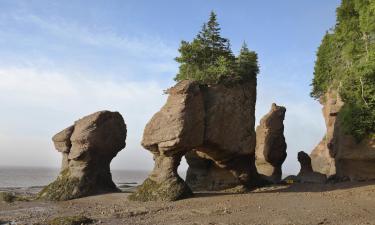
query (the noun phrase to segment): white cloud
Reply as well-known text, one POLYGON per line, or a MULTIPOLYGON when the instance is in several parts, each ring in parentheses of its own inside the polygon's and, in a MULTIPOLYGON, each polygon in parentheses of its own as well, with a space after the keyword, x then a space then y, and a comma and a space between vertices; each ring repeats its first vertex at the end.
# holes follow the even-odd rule
POLYGON ((32 14, 12 14, 10 17, 19 22, 34 25, 42 30, 51 34, 60 39, 62 38, 69 39, 82 44, 90 45, 94 47, 100 47, 108 49, 116 49, 124 51, 130 55, 142 58, 168 58, 173 59, 177 53, 176 46, 170 46, 166 44, 156 35, 150 36, 151 35, 134 36, 127 34, 120 34, 109 27, 90 27, 81 25, 65 19, 54 17, 56 18, 45 18, 32 14))
POLYGON ((150 153, 142 149, 140 142, 145 124, 164 102, 166 96, 162 94, 165 87, 155 82, 135 82, 104 80, 96 80, 57 73, 49 73, 32 69, 11 69, 0 69, 0 99, 2 111, 0 119, 0 136, 1 140, 0 145, 0 165, 11 163, 18 165, 40 165, 58 167, 60 163, 58 158, 59 153, 54 150, 50 138, 60 130, 68 126, 79 118, 93 112, 106 109, 119 112, 123 115, 128 127, 127 147, 116 158, 113 163, 114 168, 131 169, 150 169, 152 165, 152 158, 150 153), (52 153, 56 156, 51 158, 52 153))
MULTIPOLYGON (((139 146, 144 126, 154 113, 158 111, 165 101, 166 96, 162 94, 167 87, 152 81, 142 82, 135 82, 95 79, 90 79, 85 76, 78 76, 27 68, 2 68, 0 72, 0 101, 2 105, 2 115, 0 119, 0 149, 1 155, 0 164, 12 163, 19 165, 41 165, 57 167, 60 162, 59 155, 53 148, 50 138, 60 130, 70 125, 75 120, 92 112, 105 109, 121 112, 128 126, 127 147, 115 159, 113 163, 114 168, 127 169, 151 169, 153 164, 151 154, 139 146)), ((296 156, 298 151, 303 150, 309 153, 324 134, 324 122, 321 113, 321 106, 307 95, 293 95, 293 91, 278 86, 278 93, 266 91, 277 87, 264 85, 259 85, 257 108, 257 121, 270 109, 271 102, 286 106, 285 134, 288 145, 288 157, 284 165, 285 173, 293 173, 298 172, 299 166, 296 156)), ((185 169, 187 164, 183 163, 181 169, 185 169)))

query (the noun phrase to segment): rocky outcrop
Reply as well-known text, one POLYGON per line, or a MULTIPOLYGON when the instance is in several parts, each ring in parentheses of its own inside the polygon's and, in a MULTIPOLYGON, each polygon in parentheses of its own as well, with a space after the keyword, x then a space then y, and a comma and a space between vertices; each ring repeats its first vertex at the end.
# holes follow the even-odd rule
POLYGON ((257 175, 255 167, 255 144, 254 117, 256 94, 256 80, 228 85, 221 84, 208 86, 204 86, 192 81, 182 81, 167 91, 169 95, 167 102, 159 112, 155 114, 144 130, 142 145, 154 155, 155 166, 148 178, 129 199, 145 201, 152 200, 175 200, 190 196, 192 192, 188 185, 178 176, 177 169, 182 156, 191 151, 195 151, 199 157, 213 161, 216 166, 227 170, 234 175, 242 185, 249 187, 254 184, 257 175))
POLYGON ((256 166, 259 173, 265 176, 266 179, 273 183, 277 183, 281 181, 282 173, 282 165, 286 158, 287 154, 286 152, 287 146, 284 135, 284 126, 283 122, 285 117, 285 113, 286 111, 285 107, 278 106, 273 102, 270 112, 265 115, 261 120, 259 125, 256 130, 256 166))
POLYGON ((318 172, 314 172, 311 164, 311 160, 310 156, 306 153, 302 151, 301 150, 298 154, 298 160, 300 164, 301 168, 299 173, 297 176, 298 180, 303 183, 325 183, 327 176, 318 172))
POLYGON ((335 143, 334 137, 337 131, 335 126, 338 124, 337 117, 340 110, 343 105, 343 103, 337 92, 332 90, 333 91, 328 92, 325 96, 320 99, 320 103, 323 104, 322 112, 324 117, 326 126, 327 128, 326 133, 322 140, 318 145, 312 152, 310 156, 312 160, 312 166, 315 171, 325 174, 329 176, 336 174, 335 155, 333 147, 334 141, 335 143))
POLYGON ((325 174, 328 176, 335 175, 335 177, 339 179, 348 178, 351 180, 366 180, 375 179, 375 138, 371 137, 368 137, 358 143, 354 137, 345 133, 340 124, 338 116, 342 107, 344 104, 336 90, 330 90, 320 101, 323 106, 323 114, 327 128, 326 135, 316 148, 311 152, 312 165, 314 170, 325 174))
POLYGON ((52 139, 57 150, 62 153, 63 157, 61 171, 57 179, 42 190, 39 194, 40 198, 51 200, 65 200, 72 199, 104 192, 114 192, 118 191, 117 186, 113 183, 110 170, 110 162, 125 145, 126 134, 127 132, 125 123, 122 117, 118 112, 100 111, 82 118, 75 122, 74 125, 67 128, 55 135, 52 139))
POLYGON ((326 175, 318 172, 314 172, 314 171, 311 164, 311 160, 310 156, 306 153, 302 151, 299 151, 297 157, 300 164, 300 171, 297 176, 293 175, 291 175, 285 178, 284 181, 288 183, 294 182, 299 183, 324 183, 328 180, 327 179, 326 175))
MULTIPOLYGON (((282 172, 281 167, 286 157, 286 145, 284 135, 284 127, 283 123, 286 111, 285 107, 279 106, 272 104, 270 112, 263 117, 257 129, 256 136, 256 159, 255 161, 258 172, 264 176, 261 177, 273 183, 276 183, 281 181, 282 172)), ((234 187, 239 184, 238 180, 230 173, 228 171, 217 166, 213 161, 200 156, 194 152, 189 152, 185 157, 189 166, 186 177, 186 181, 193 190, 220 190, 234 187)))
POLYGON ((227 170, 219 167, 211 160, 200 157, 195 151, 190 151, 185 156, 186 160, 189 166, 187 171, 185 180, 188 185, 192 190, 197 191, 215 191, 227 189, 237 186, 239 183, 238 179, 231 173, 227 170))

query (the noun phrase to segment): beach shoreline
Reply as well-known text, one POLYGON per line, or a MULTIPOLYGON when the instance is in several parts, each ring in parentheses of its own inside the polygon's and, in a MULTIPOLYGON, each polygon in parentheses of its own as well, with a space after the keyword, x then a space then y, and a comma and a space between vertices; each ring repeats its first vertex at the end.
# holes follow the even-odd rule
POLYGON ((127 199, 128 193, 110 193, 61 202, 35 201, 26 202, 0 203, 0 221, 13 221, 19 224, 29 224, 38 223, 42 224, 58 216, 84 215, 95 220, 95 224, 208 224, 234 225, 247 224, 371 224, 371 221, 375 221, 375 181, 368 182, 344 182, 332 184, 306 184, 276 185, 260 188, 245 194, 237 194, 225 192, 205 192, 195 193, 194 197, 174 202, 134 202, 127 199))

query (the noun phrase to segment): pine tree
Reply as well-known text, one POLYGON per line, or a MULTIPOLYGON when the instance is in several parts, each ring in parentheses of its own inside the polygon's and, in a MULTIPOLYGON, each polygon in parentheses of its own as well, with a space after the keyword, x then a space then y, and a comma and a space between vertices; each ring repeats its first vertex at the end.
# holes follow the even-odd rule
POLYGON ((247 46, 246 42, 244 42, 241 48, 240 53, 236 60, 237 68, 237 73, 240 79, 242 80, 246 80, 255 79, 259 71, 257 55, 254 51, 250 51, 248 47, 247 46))
POLYGON ((375 1, 371 0, 343 0, 340 6, 337 10, 337 22, 332 32, 326 34, 317 53, 317 58, 315 66, 314 77, 312 84, 313 88, 311 95, 316 98, 320 98, 330 89, 338 89, 341 96, 345 104, 339 114, 340 121, 345 131, 355 136, 358 140, 375 133, 375 1))
POLYGON ((216 15, 212 10, 208 22, 203 24, 201 31, 197 35, 195 39, 190 43, 183 40, 179 49, 180 55, 175 60, 180 63, 179 72, 175 78, 176 81, 180 81, 186 79, 190 79, 199 81, 203 83, 216 83, 226 78, 234 75, 235 63, 235 58, 230 48, 230 43, 228 39, 221 37, 219 23, 218 24, 216 15))

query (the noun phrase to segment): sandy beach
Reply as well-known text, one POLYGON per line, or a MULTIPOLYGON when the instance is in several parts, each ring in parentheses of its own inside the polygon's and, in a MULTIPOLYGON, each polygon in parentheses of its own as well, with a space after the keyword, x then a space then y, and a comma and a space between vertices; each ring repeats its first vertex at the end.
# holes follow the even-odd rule
POLYGON ((84 198, 61 202, 34 201, 26 202, 0 203, 0 221, 14 221, 18 224, 44 224, 56 217, 64 216, 83 215, 95 220, 94 224, 178 224, 205 225, 218 224, 222 225, 261 224, 374 224, 375 218, 375 182, 344 182, 335 184, 299 184, 264 187, 250 193, 242 194, 225 193, 221 192, 197 193, 193 198, 172 202, 135 202, 127 200, 128 193, 116 193, 93 196, 84 198))

